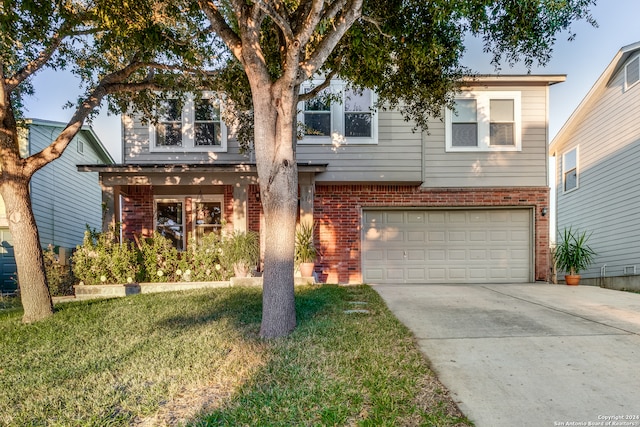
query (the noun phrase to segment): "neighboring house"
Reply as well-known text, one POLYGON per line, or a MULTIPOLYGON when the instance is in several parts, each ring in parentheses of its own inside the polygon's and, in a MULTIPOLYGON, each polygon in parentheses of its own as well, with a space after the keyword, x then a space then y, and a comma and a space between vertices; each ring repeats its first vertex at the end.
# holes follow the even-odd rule
POLYGON ((597 252, 594 265, 582 274, 583 278, 592 278, 591 283, 610 286, 626 286, 630 283, 640 284, 637 274, 640 274, 640 200, 638 186, 640 179, 639 161, 640 152, 640 42, 622 47, 554 139, 550 147, 550 154, 556 158, 557 198, 557 224, 559 232, 568 226, 592 234, 588 244, 597 252))
MULTIPOLYGON (((340 83, 333 84, 331 90, 344 96, 344 103, 316 100, 299 104, 299 120, 305 125, 307 134, 298 144, 300 218, 314 218, 322 256, 315 269, 321 280, 330 283, 480 283, 547 281, 549 276, 548 183, 548 121, 549 85, 563 81, 565 76, 512 76, 487 76, 468 80, 468 85, 457 101, 457 114, 446 113, 446 120, 433 120, 428 132, 414 132, 398 111, 372 111, 375 93, 343 93, 340 83)), ((262 226, 258 184, 254 157, 242 154, 231 130, 220 120, 220 103, 208 99, 187 101, 182 112, 170 100, 166 114, 155 125, 142 123, 137 117, 123 116, 123 164, 108 166, 87 166, 82 170, 99 172, 112 222, 121 222, 123 236, 150 235, 155 229, 170 237, 179 249, 220 227, 221 222, 234 229, 259 231, 262 226)))
MULTIPOLYGON (((85 126, 71 142, 61 157, 35 173, 30 183, 32 206, 38 228, 41 244, 44 250, 50 245, 71 250, 82 242, 86 225, 96 229, 103 228, 102 219, 101 191, 97 173, 86 174, 78 172, 77 165, 89 163, 98 164, 112 164, 113 160, 90 126, 85 126)), ((25 120, 26 127, 20 139, 21 149, 24 155, 30 155, 39 152, 51 143, 65 127, 64 123, 33 119, 25 120)), ((2 246, 0 250, 0 291, 6 292, 16 291, 16 269, 13 254, 13 240, 9 232, 4 203, 0 196, 0 238, 2 246)))

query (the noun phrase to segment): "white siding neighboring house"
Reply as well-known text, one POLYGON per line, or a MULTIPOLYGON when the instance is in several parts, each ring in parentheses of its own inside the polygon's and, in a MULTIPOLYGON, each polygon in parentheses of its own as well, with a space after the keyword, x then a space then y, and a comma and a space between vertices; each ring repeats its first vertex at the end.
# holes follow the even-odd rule
POLYGON ((569 226, 592 234, 589 244, 597 253, 594 263, 589 270, 582 273, 589 283, 602 286, 620 288, 640 287, 640 189, 637 184, 640 180, 640 41, 620 49, 606 69, 551 143, 550 154, 556 157, 557 199, 557 223, 559 232, 569 226))
MULTIPOLYGON (((30 181, 32 204, 40 236, 41 244, 45 250, 49 244, 71 250, 81 243, 87 225, 98 230, 102 229, 102 194, 97 173, 81 173, 76 169, 79 164, 113 164, 114 162, 91 127, 85 126, 71 142, 61 157, 38 171, 30 181)), ((21 141, 23 151, 32 154, 40 151, 50 144, 64 128, 64 123, 34 119, 27 119, 25 131, 21 141)), ((0 238, 2 246, 0 250, 0 291, 6 292, 15 290, 15 282, 11 278, 16 276, 12 245, 12 238, 9 232, 4 203, 0 196, 0 238)))

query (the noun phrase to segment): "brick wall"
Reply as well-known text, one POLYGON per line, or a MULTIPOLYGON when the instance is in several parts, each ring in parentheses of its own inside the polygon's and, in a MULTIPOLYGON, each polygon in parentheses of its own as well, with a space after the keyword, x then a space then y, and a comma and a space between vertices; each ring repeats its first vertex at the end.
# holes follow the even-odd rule
POLYGON ((317 185, 315 190, 314 207, 314 218, 318 225, 316 239, 321 245, 322 256, 316 267, 316 272, 321 272, 321 279, 329 283, 358 283, 362 282, 360 234, 361 228, 361 212, 364 207, 402 207, 409 208, 452 207, 535 207, 534 223, 535 227, 535 280, 547 281, 549 277, 549 215, 541 216, 542 208, 549 208, 549 189, 544 187, 524 188, 428 189, 413 186, 388 185, 317 185))
POLYGON ((153 218, 153 190, 152 186, 143 185, 139 186, 126 186, 121 188, 123 204, 121 207, 122 217, 122 229, 125 240, 134 240, 134 234, 145 237, 151 237, 154 229, 153 218))

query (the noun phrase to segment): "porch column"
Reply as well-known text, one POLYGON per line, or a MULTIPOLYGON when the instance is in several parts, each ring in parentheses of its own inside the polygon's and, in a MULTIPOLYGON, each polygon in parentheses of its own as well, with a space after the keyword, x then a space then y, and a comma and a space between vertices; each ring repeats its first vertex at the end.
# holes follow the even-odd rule
POLYGON ((238 184, 234 186, 233 193, 233 229, 242 232, 246 232, 248 228, 248 193, 246 184, 238 184))
POLYGON ((302 174, 299 176, 300 198, 300 223, 307 223, 311 224, 313 221, 313 211, 314 189, 314 182, 313 175, 309 174, 302 174))
POLYGON ((106 231, 115 226, 116 222, 116 197, 118 197, 112 186, 105 186, 102 179, 102 176, 100 176, 100 184, 102 192, 102 231, 106 231))

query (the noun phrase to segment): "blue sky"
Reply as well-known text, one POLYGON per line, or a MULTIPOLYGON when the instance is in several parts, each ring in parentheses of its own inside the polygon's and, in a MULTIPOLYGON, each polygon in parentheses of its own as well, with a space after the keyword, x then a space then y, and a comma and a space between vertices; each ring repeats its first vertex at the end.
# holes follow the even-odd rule
MULTIPOLYGON (((593 8, 592 12, 600 27, 596 28, 582 22, 574 25, 573 30, 577 35, 574 41, 568 42, 566 34, 561 34, 558 38, 552 59, 545 68, 533 68, 532 74, 567 74, 566 82, 552 86, 550 90, 550 140, 553 138, 590 89, 620 48, 640 40, 640 26, 637 21, 640 14, 640 0, 599 0, 598 5, 593 8)), ((44 71, 34 78, 36 94, 27 101, 27 117, 66 122, 71 116, 71 110, 61 108, 68 101, 74 101, 79 94, 78 83, 69 75, 44 71)), ((94 121, 92 125, 97 134, 117 162, 121 161, 120 137, 121 133, 119 117, 109 116, 102 112, 94 121)), ((471 42, 463 64, 480 73, 495 73, 488 57, 482 53, 481 45, 471 42)), ((514 68, 503 67, 501 74, 519 74, 527 71, 522 65, 514 68)))

